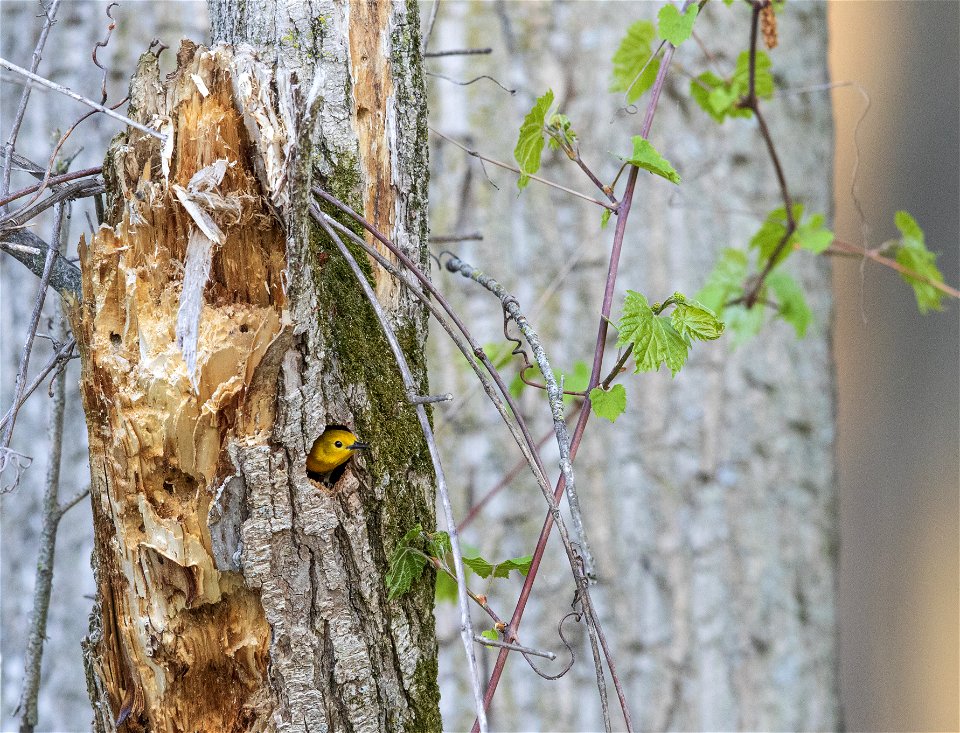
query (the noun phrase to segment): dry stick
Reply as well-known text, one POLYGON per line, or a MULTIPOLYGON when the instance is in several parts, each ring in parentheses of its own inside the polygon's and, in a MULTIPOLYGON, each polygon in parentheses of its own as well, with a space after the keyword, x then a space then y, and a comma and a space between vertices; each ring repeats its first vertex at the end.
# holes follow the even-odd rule
MULTIPOLYGON (((10 231, 0 230, 0 249, 16 259, 38 277, 42 277, 45 266, 46 254, 50 246, 34 233, 24 229, 10 231)), ((76 298, 80 299, 82 287, 80 269, 74 264, 58 255, 55 261, 49 284, 63 296, 71 295, 76 298)))
POLYGON ((456 256, 451 256, 444 265, 448 271, 459 274, 479 284, 498 298, 504 310, 515 323, 530 346, 544 379, 560 455, 560 469, 565 481, 565 489, 574 527, 582 544, 581 553, 583 557, 587 577, 594 577, 594 563, 587 539, 576 489, 574 473, 569 454, 569 435, 564 415, 563 392, 557 381, 539 337, 519 308, 517 299, 506 291, 498 281, 473 267, 456 256))
MULTIPOLYGON (((529 344, 546 383, 549 402, 560 454, 560 466, 572 521, 582 544, 580 555, 574 561, 583 561, 583 573, 573 573, 578 586, 577 593, 584 607, 589 605, 589 578, 594 577, 594 565, 586 535, 575 485, 575 478, 570 457, 570 441, 564 416, 563 393, 554 375, 538 335, 521 312, 516 298, 505 291, 496 280, 478 271, 458 258, 452 257, 446 261, 446 268, 476 282, 498 297, 504 309, 514 321, 529 344)), ((605 728, 609 732, 611 728, 606 688, 595 625, 589 622, 590 616, 585 614, 588 620, 587 627, 592 650, 605 728)))
POLYGON ((1 199, 0 200, 0 206, 4 206, 13 201, 35 192, 45 186, 52 186, 91 176, 99 175, 102 171, 102 166, 96 166, 91 168, 55 176, 51 176, 46 182, 46 185, 42 182, 19 190, 1 199))
MULTIPOLYGON (((618 208, 618 215, 606 281, 589 388, 594 387, 598 384, 619 263, 627 222, 632 204, 639 169, 635 166, 630 166, 626 187, 618 208)), ((674 46, 668 43, 652 89, 641 130, 641 135, 646 138, 651 128, 654 115, 674 51, 674 46)), ((625 718, 625 722, 628 732, 633 730, 624 693, 613 664, 602 628, 598 627, 601 645, 604 650, 625 718)), ((518 624, 530 594, 540 563, 533 563, 525 579, 518 605, 510 625, 518 624)), ((571 458, 575 457, 590 415, 590 400, 587 396, 571 440, 570 452, 571 458)), ((486 703, 491 700, 501 677, 508 653, 504 650, 499 655, 487 687, 486 703)), ((552 517, 548 515, 544 522, 537 546, 545 545, 552 528, 552 517)), ((563 491, 563 477, 561 477, 554 494, 558 499, 563 491)), ((688 0, 683 5, 684 10, 692 3, 688 0)))
MULTIPOLYGON (((21 715, 20 733, 33 733, 38 718, 37 703, 41 678, 41 666, 53 578, 55 547, 59 523, 65 510, 60 506, 58 497, 64 426, 66 369, 55 375, 48 431, 49 449, 49 461, 42 503, 42 526, 37 561, 37 570, 29 631, 25 654, 24 675, 18 709, 21 715)), ((65 340, 67 335, 66 316, 58 306, 54 336, 59 340, 65 340)))
POLYGON ((8 421, 15 418, 17 413, 25 402, 42 383, 51 371, 70 359, 74 358, 72 352, 76 345, 76 338, 72 338, 56 351, 36 376, 31 384, 25 388, 22 395, 0 420, 0 428, 4 427, 8 421))
MULTIPOLYGON (((18 368, 14 391, 12 414, 5 426, 0 445, 0 476, 5 468, 8 458, 7 448, 9 448, 17 415, 25 387, 30 358, 48 285, 53 271, 53 263, 58 255, 57 244, 61 238, 61 229, 63 222, 64 204, 56 204, 53 233, 51 244, 48 248, 40 283, 18 368)), ((17 485, 13 483, 9 488, 0 485, 0 494, 6 493, 17 485)))
MULTIPOLYGON (((50 207, 65 201, 93 196, 105 192, 105 185, 103 181, 95 178, 85 178, 64 185, 36 203, 30 202, 21 208, 0 219, 0 226, 5 230, 24 225, 50 207)), ((39 197, 35 194, 34 201, 39 197)))
MULTIPOLYGON (((415 408, 435 469, 438 488, 447 523, 458 587, 458 601, 461 617, 461 635, 466 653, 480 729, 484 733, 487 727, 478 668, 473 643, 474 633, 470 617, 464 568, 455 521, 438 449, 434 439, 429 417, 423 404, 415 404, 415 408)), ((411 373, 402 349, 397 340, 392 327, 373 290, 357 263, 340 237, 324 219, 318 207, 313 204, 314 217, 340 251, 364 292, 380 323, 401 373, 407 393, 411 395, 417 394, 417 384, 411 373)))
MULTIPOLYGON (((471 149, 459 142, 430 127, 430 131, 439 137, 455 145, 471 156, 501 168, 522 174, 519 168, 485 156, 477 151, 471 149)), ((601 201, 556 183, 533 174, 528 174, 529 178, 609 210, 615 212, 619 206, 601 201)))
MULTIPOLYGON (((345 226, 328 216, 312 208, 314 218, 322 217, 328 224, 347 236, 400 282, 407 286, 416 297, 422 301, 464 356, 517 443, 540 488, 551 507, 552 514, 557 523, 560 536, 571 562, 576 560, 564 521, 554 500, 539 457, 539 452, 531 453, 531 448, 492 384, 490 378, 481 370, 476 358, 482 351, 462 324, 457 325, 463 334, 463 339, 456 333, 434 301, 441 303, 450 319, 457 323, 458 318, 430 281, 418 270, 413 270, 414 264, 388 240, 384 240, 394 254, 406 260, 405 265, 410 273, 419 279, 432 298, 413 285, 396 266, 345 226)), ((318 195, 337 204, 341 209, 350 209, 327 194, 315 189, 318 195)), ((506 630, 502 633, 516 641, 516 629, 504 624, 506 630)), ((363 225, 375 236, 381 237, 366 220, 362 220, 363 225)), ((486 604, 481 604, 491 617, 496 616, 486 604)), ((514 405, 510 407, 515 418, 518 414, 514 405)), ((538 674, 543 675, 527 660, 538 674)), ((587 618, 595 618, 591 611, 587 618)), ((598 630, 602 641, 602 630, 598 630)))
MULTIPOLYGON (((582 610, 588 626, 594 625, 613 677, 621 704, 626 705, 605 638, 590 598, 588 583, 579 583, 584 571, 575 552, 558 505, 562 490, 555 495, 551 493, 539 453, 535 448, 518 408, 498 372, 456 314, 430 281, 409 258, 365 219, 344 203, 318 188, 314 188, 314 193, 322 199, 334 205, 355 219, 394 254, 440 304, 470 344, 472 355, 454 334, 444 318, 439 316, 433 303, 404 277, 378 252, 343 225, 312 207, 314 218, 322 218, 329 224, 345 234, 399 280, 410 287, 413 293, 424 302, 464 354, 526 457, 548 504, 551 518, 550 527, 555 521, 580 593, 582 610), (512 410, 517 427, 511 422, 501 400, 495 396, 489 383, 474 362, 472 356, 480 358, 512 410)), ((538 546, 531 568, 538 566, 545 548, 545 538, 538 546)), ((512 621, 504 633, 509 638, 516 638, 518 624, 512 621)), ((625 717, 629 724, 629 713, 625 711, 625 717)), ((489 706, 489 699, 485 699, 484 704, 489 706)), ((478 730, 476 721, 473 729, 478 730)))
POLYGON ((156 138, 163 143, 167 136, 114 111, 107 107, 86 98, 61 85, 55 83, 37 75, 0 57, 0 67, 7 69, 45 87, 58 92, 142 132, 156 138))
POLYGON ((467 49, 457 49, 429 52, 422 53, 424 57, 438 57, 460 55, 487 55, 492 54, 493 50, 492 48, 469 48, 467 49))
MULTIPOLYGON (((2 183, 0 183, 0 197, 6 197, 8 193, 12 169, 10 165, 20 128, 22 124, 30 94, 32 90, 32 85, 28 84, 23 89, 12 126, 10 135, 4 147, 4 154, 5 162, 2 174, 2 183)), ((53 0, 49 8, 45 13, 45 20, 31 59, 30 72, 36 72, 42 57, 42 51, 44 47, 50 30, 55 21, 55 17, 61 0, 53 0)))
POLYGON ((527 654, 546 658, 551 660, 555 660, 557 655, 552 652, 539 650, 517 644, 510 643, 498 640, 492 640, 478 635, 473 638, 476 642, 486 646, 502 648, 527 654))

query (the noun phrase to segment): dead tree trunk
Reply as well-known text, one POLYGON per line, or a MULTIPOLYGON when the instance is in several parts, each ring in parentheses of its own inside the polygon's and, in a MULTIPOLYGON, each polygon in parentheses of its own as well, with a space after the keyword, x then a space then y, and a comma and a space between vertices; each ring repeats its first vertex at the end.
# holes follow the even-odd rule
MULTIPOLYGON (((161 80, 155 56, 145 54, 132 84, 131 117, 159 127, 167 143, 132 130, 115 140, 104 168, 109 190, 108 222, 81 251, 84 296, 73 317, 83 362, 83 392, 90 437, 98 599, 85 652, 97 730, 399 730, 440 729, 431 578, 399 600, 388 602, 382 575, 396 539, 417 523, 434 525, 432 467, 415 416, 376 320, 348 269, 306 216, 311 185, 323 186, 365 213, 419 261, 423 261, 426 229, 425 119, 416 13, 395 5, 327 5, 287 4, 291 25, 262 30, 258 48, 182 45, 175 73, 161 80), (306 477, 305 456, 315 438, 330 424, 346 425, 372 445, 369 455, 352 461, 333 487, 326 490, 306 477)), ((423 314, 402 289, 371 267, 368 273, 425 388, 423 314)), ((238 29, 255 20, 247 10, 212 7, 216 41, 253 40, 238 29)), ((259 5, 257 20, 276 19, 276 9, 259 5)))

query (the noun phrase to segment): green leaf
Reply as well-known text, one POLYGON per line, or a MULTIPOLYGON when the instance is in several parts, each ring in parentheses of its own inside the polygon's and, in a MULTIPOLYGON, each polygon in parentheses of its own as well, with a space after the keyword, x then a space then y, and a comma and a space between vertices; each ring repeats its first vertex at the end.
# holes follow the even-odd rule
POLYGON ((598 386, 590 391, 591 404, 595 415, 613 422, 624 412, 626 405, 626 393, 623 384, 614 384, 608 392, 598 386))
MULTIPOLYGON (((942 283, 944 278, 936 265, 936 254, 926 249, 924 231, 907 211, 898 211, 895 216, 895 224, 902 234, 895 257, 899 264, 932 281, 942 283)), ((932 310, 941 310, 944 293, 926 281, 911 275, 901 274, 901 276, 913 289, 919 311, 924 315, 932 310)))
POLYGON ((392 600, 408 592, 413 583, 420 577, 427 562, 426 558, 418 551, 410 546, 411 542, 422 534, 422 526, 418 524, 401 538, 390 559, 389 566, 385 579, 389 593, 388 600, 392 600))
POLYGON ((798 226, 792 239, 802 248, 817 254, 823 253, 834 241, 834 233, 823 226, 825 218, 821 213, 810 216, 808 220, 798 226))
POLYGON ((463 563, 479 576, 484 579, 488 577, 493 573, 494 565, 483 558, 478 556, 473 558, 463 557, 463 563))
POLYGON ((913 217, 907 212, 902 210, 895 213, 895 223, 902 236, 902 242, 904 246, 921 246, 925 247, 925 235, 922 229, 913 217))
MULTIPOLYGON (((760 259, 766 261, 771 257, 787 233, 787 225, 786 208, 778 207, 769 213, 767 218, 750 241, 749 246, 759 250, 760 259)), ((781 262, 792 252, 789 242, 777 255, 775 264, 781 262)), ((795 204, 793 208, 794 221, 799 221, 804 207, 800 204, 795 204)))
POLYGON ((657 371, 661 364, 666 364, 674 376, 679 372, 688 355, 689 343, 673 327, 668 317, 656 316, 651 309, 645 297, 637 292, 628 290, 624 302, 623 314, 617 326, 619 331, 618 346, 633 345, 633 355, 635 362, 635 374, 644 371, 657 371))
POLYGON ((649 141, 641 136, 633 136, 633 153, 627 162, 638 167, 660 176, 676 184, 680 183, 680 177, 670 163, 659 154, 649 141))
POLYGON ((528 573, 532 563, 532 555, 523 556, 509 559, 497 564, 494 573, 495 577, 505 578, 508 577, 510 571, 516 571, 525 577, 528 573))
MULTIPOLYGON (((730 94, 722 78, 712 72, 708 71, 703 73, 691 81, 689 90, 691 96, 698 105, 719 123, 723 122, 725 115, 724 110, 731 104, 726 98, 730 94), (723 95, 723 99, 713 96, 718 92, 723 95)), ((732 96, 733 102, 736 96, 732 96)))
POLYGON ((690 5, 682 16, 676 6, 669 4, 662 7, 658 14, 658 31, 660 38, 677 46, 690 37, 699 8, 697 4, 690 5))
POLYGON ((548 141, 548 146, 553 150, 558 150, 562 148, 561 141, 567 146, 572 148, 575 144, 577 139, 577 134, 572 128, 570 120, 566 115, 560 114, 552 114, 547 124, 547 130, 552 133, 548 141))
POLYGON ((485 638, 493 641, 497 641, 499 639, 499 635, 495 628, 491 628, 482 632, 481 636, 485 638))
POLYGON ((717 317, 716 313, 710 308, 695 300, 693 301, 686 300, 677 304, 671 316, 671 323, 678 333, 690 340, 715 340, 723 333, 724 325, 717 317))
POLYGON ((625 92, 627 103, 632 104, 648 89, 653 85, 660 66, 660 58, 651 58, 651 45, 656 39, 656 31, 652 22, 641 20, 631 24, 612 59, 614 68, 611 77, 610 92, 625 92))
POLYGON ((601 215, 601 229, 605 229, 607 226, 611 217, 612 211, 611 209, 607 209, 605 208, 601 215))
MULTIPOLYGON (((795 248, 799 247, 818 254, 827 249, 833 241, 835 234, 824 226, 825 217, 821 214, 815 214, 803 220, 804 208, 802 204, 794 204, 793 215, 796 227, 789 241, 778 254, 774 264, 778 264, 788 257, 795 248)), ((751 240, 750 246, 759 250, 761 260, 769 259, 786 234, 787 228, 786 208, 778 207, 769 213, 767 219, 751 240)))
POLYGON ((541 156, 544 145, 544 122, 548 111, 553 102, 554 96, 552 90, 548 90, 545 94, 538 98, 530 111, 525 117, 520 129, 518 141, 514 153, 522 173, 518 183, 518 187, 521 191, 529 182, 529 175, 537 172, 540 168, 541 156))
POLYGON ((776 296, 778 307, 778 313, 784 320, 795 328, 798 338, 804 337, 812 320, 812 313, 807 304, 802 289, 795 279, 782 270, 778 269, 770 273, 767 278, 766 283, 776 296))
POLYGON ((446 602, 455 603, 457 599, 457 584, 455 579, 451 577, 445 572, 438 572, 436 577, 435 598, 435 602, 446 602))
POLYGON ((763 323, 764 309, 758 305, 748 309, 741 305, 727 307, 724 312, 725 324, 733 335, 734 344, 738 345, 756 336, 759 332, 763 323))
MULTIPOLYGON (((728 117, 748 118, 752 116, 752 109, 738 107, 738 103, 749 93, 749 51, 744 51, 738 57, 734 73, 728 81, 712 72, 704 72, 690 82, 690 95, 716 122, 721 123, 728 117)), ((771 64, 769 57, 759 50, 756 55, 755 89, 758 98, 767 98, 773 95, 774 88, 773 78, 769 71, 771 64)))
MULTIPOLYGON (((756 54, 755 69, 755 92, 758 98, 768 98, 772 96, 775 88, 773 78, 769 70, 772 65, 770 58, 766 53, 758 50, 756 54)), ((749 91, 749 64, 750 52, 745 50, 739 54, 733 76, 731 80, 733 89, 738 97, 746 96, 749 91)))
POLYGON ((442 559, 446 555, 453 551, 448 533, 444 531, 436 531, 430 535, 428 546, 428 554, 434 557, 442 559))
POLYGON ((722 253, 703 287, 695 296, 695 300, 716 313, 723 313, 725 303, 741 294, 746 277, 748 262, 747 254, 741 250, 727 248, 722 253))
MULTIPOLYGON (((562 377, 563 390, 570 391, 580 392, 585 391, 589 384, 590 372, 590 367, 584 360, 579 360, 574 363, 572 371, 568 373, 561 372, 556 375, 558 380, 562 377)), ((564 403, 569 404, 575 398, 571 395, 564 395, 564 403)))

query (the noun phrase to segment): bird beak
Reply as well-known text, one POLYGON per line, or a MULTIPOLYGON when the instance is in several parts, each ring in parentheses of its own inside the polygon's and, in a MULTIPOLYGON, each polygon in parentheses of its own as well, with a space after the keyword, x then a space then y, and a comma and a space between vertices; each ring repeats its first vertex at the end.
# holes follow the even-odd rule
POLYGON ((362 450, 369 449, 369 444, 364 442, 359 441, 355 441, 352 445, 348 446, 348 450, 362 450))

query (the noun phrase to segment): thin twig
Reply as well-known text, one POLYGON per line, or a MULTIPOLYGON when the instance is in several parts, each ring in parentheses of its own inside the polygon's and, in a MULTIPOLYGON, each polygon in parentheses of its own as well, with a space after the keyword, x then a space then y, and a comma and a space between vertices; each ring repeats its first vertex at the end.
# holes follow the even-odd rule
MULTIPOLYGON (((480 513, 493 497, 505 488, 517 478, 526 464, 524 460, 520 459, 503 475, 499 481, 473 505, 458 526, 458 530, 463 531, 480 513)), ((555 434, 555 430, 551 429, 544 433, 535 448, 539 451, 555 434)), ((582 407, 582 401, 576 401, 568 415, 564 419, 569 423, 582 407)))
POLYGON ((505 86, 492 76, 485 74, 480 75, 466 81, 460 80, 438 72, 425 71, 424 73, 428 76, 439 78, 460 86, 466 86, 471 85, 481 80, 486 79, 494 83, 504 91, 511 95, 516 95, 516 90, 505 86))
MULTIPOLYGON (((41 678, 41 667, 53 578, 55 547, 58 527, 62 514, 58 498, 64 427, 66 371, 62 370, 55 376, 48 429, 49 459, 42 505, 42 526, 37 560, 32 612, 25 654, 24 674, 19 705, 21 720, 20 733, 32 733, 37 723, 38 714, 37 703, 41 678)), ((67 334, 66 316, 62 311, 62 307, 59 303, 55 320, 55 339, 65 341, 67 334)))
MULTIPOLYGON (((44 268, 19 363, 14 390, 12 416, 6 423, 0 444, 0 476, 2 474, 7 462, 7 453, 12 437, 17 415, 25 387, 30 358, 47 290, 53 270, 53 264, 58 255, 58 245, 62 235, 61 230, 64 218, 64 204, 58 204, 55 209, 53 235, 45 257, 44 268)), ((7 492, 15 487, 15 483, 7 487, 0 485, 0 494, 7 492)))
POLYGON ((438 13, 440 0, 434 0, 431 6, 430 13, 428 18, 426 31, 423 36, 422 47, 422 51, 423 55, 427 55, 427 50, 432 34, 438 13))
POLYGON ((552 652, 539 650, 521 645, 498 640, 493 640, 482 636, 476 635, 474 641, 485 646, 493 647, 497 647, 530 655, 546 658, 552 661, 556 659, 557 655, 552 652))
MULTIPOLYGON (((571 558, 578 594, 585 609, 591 605, 588 599, 590 578, 595 577, 594 564, 587 539, 575 485, 575 477, 570 456, 570 440, 564 416, 563 392, 555 377, 538 335, 521 312, 516 298, 505 291, 499 283, 456 257, 452 257, 446 261, 446 268, 476 282, 498 297, 504 309, 514 321, 529 344, 546 383, 550 408, 560 454, 560 466, 569 508, 574 527, 578 533, 581 545, 578 555, 571 558)), ((597 683, 603 709, 606 730, 611 731, 605 681, 600 656, 596 617, 588 611, 584 613, 594 659, 597 683)), ((552 497, 555 503, 558 497, 552 497)))
POLYGON ((936 289, 953 298, 960 298, 960 291, 942 282, 930 278, 902 265, 894 259, 887 257, 872 249, 865 249, 841 240, 835 239, 829 248, 825 250, 825 254, 840 256, 864 257, 894 270, 902 275, 918 280, 936 289))
POLYGON ((493 48, 470 48, 468 49, 457 49, 429 52, 425 52, 422 56, 431 58, 448 56, 463 55, 488 55, 493 52, 493 48))
POLYGON ((165 135, 114 111, 109 108, 90 100, 63 86, 39 76, 0 57, 0 67, 5 68, 34 82, 64 95, 157 139, 163 142, 167 141, 165 135))
MULTIPOLYGON (((26 229, 19 229, 12 231, 0 231, 0 251, 5 252, 19 261, 38 277, 42 277, 45 268, 46 254, 50 247, 44 240, 26 229)), ((81 274, 78 267, 58 254, 55 258, 54 268, 48 284, 64 296, 71 296, 79 299, 81 294, 81 274)))
POLYGON ((90 494, 90 488, 88 487, 78 492, 72 497, 61 504, 58 509, 58 513, 61 517, 69 511, 90 494))
MULTIPOLYGON (((437 445, 434 439, 429 417, 423 404, 416 404, 415 408, 434 466, 437 482, 437 489, 444 510, 458 585, 458 600, 461 616, 461 633, 467 658, 481 733, 485 733, 487 728, 479 672, 472 642, 474 634, 469 609, 464 567, 455 520, 437 445)), ((341 238, 327 222, 317 206, 313 203, 312 208, 315 219, 335 244, 355 276, 377 317, 396 360, 408 393, 416 392, 417 385, 388 318, 367 279, 341 238)))
POLYGON ((517 325, 530 347, 546 383, 547 395, 560 454, 560 468, 565 481, 565 487, 572 521, 581 543, 581 551, 588 578, 595 577, 594 563, 587 539, 578 497, 576 491, 574 473, 569 454, 569 438, 564 413, 563 392, 555 376, 538 335, 520 309, 517 299, 505 290, 498 281, 473 267, 455 255, 446 260, 445 266, 448 271, 456 273, 479 284, 498 298, 504 310, 517 325))
MULTIPOLYGON (((9 192, 11 169, 10 162, 14 153, 15 146, 24 117, 32 88, 32 85, 28 84, 23 89, 13 121, 10 134, 4 148, 4 156, 5 162, 2 174, 2 183, 0 183, 0 197, 6 197, 9 192)), ((45 10, 45 20, 40 33, 31 59, 30 72, 36 72, 42 57, 42 52, 49 33, 54 23, 61 0, 53 0, 49 8, 45 10)))
POLYGON ((71 338, 56 351, 38 373, 30 384, 25 388, 21 397, 8 410, 0 420, 0 428, 5 427, 10 419, 15 419, 19 410, 25 402, 55 368, 61 368, 63 364, 75 357, 72 350, 76 347, 76 338, 71 338))
MULTIPOLYGON (((469 155, 504 169, 509 170, 518 174, 522 174, 519 168, 488 157, 476 151, 471 149, 454 139, 447 136, 431 127, 430 132, 458 147, 469 155)), ((581 193, 533 174, 528 174, 529 178, 609 210, 614 211, 618 208, 612 204, 604 202, 581 193)))
MULTIPOLYGON (((488 376, 484 374, 475 358, 478 352, 482 354, 482 349, 473 342, 472 337, 461 327, 464 336, 469 343, 455 333, 435 302, 443 303, 451 320, 457 321, 456 316, 430 282, 409 259, 388 240, 382 240, 395 256, 405 260, 404 266, 421 281, 432 297, 428 297, 422 290, 414 286, 397 267, 348 228, 315 208, 310 211, 315 218, 323 217, 328 224, 349 238, 406 287, 422 302, 441 325, 464 356, 520 448, 554 514, 560 536, 572 566, 579 568, 582 578, 582 569, 578 564, 580 558, 574 554, 571 541, 558 507, 552 497, 539 457, 539 452, 532 454, 523 434, 511 419, 511 414, 517 415, 515 405, 508 410, 494 388, 488 376)), ((468 596, 481 606, 511 640, 517 641, 517 629, 503 622, 489 606, 484 598, 474 594, 467 588, 468 596)), ((526 661, 536 673, 549 679, 555 679, 567 672, 570 666, 557 675, 545 675, 525 656, 526 661)), ((314 190, 318 195, 345 210, 351 211, 348 207, 322 191, 314 190)), ((383 237, 361 216, 360 222, 377 237, 383 237)), ((438 569, 444 569, 437 559, 430 559, 438 569)), ((605 641, 602 631, 598 627, 598 635, 602 645, 605 641)), ((590 614, 584 613, 591 619, 596 619, 591 607, 590 614)))
POLYGON ((36 217, 45 210, 61 202, 94 196, 105 191, 105 183, 97 178, 84 178, 73 182, 65 184, 39 201, 35 201, 39 194, 34 194, 34 198, 22 207, 0 218, 0 224, 4 230, 8 230, 12 227, 22 226, 36 217))
POLYGON ((42 182, 19 190, 9 195, 4 198, 0 199, 0 206, 4 206, 13 201, 35 192, 46 186, 54 186, 90 176, 99 175, 102 171, 102 166, 98 166, 90 168, 50 177, 45 184, 42 182))
POLYGON ((471 233, 454 235, 431 235, 429 239, 431 244, 441 244, 454 243, 466 241, 483 241, 483 234, 479 232, 475 232, 471 233))

